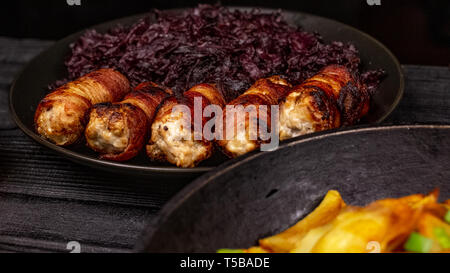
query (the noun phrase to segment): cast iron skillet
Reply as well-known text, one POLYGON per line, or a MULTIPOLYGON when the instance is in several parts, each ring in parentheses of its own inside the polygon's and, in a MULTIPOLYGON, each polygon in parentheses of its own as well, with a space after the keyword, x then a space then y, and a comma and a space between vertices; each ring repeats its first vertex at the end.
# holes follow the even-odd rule
MULTIPOLYGON (((11 88, 10 97, 10 107, 13 118, 19 127, 29 136, 41 144, 77 162, 102 169, 135 175, 139 174, 193 177, 210 170, 226 160, 220 153, 215 153, 215 157, 206 161, 196 168, 190 169, 184 169, 152 162, 143 154, 132 160, 125 163, 117 163, 98 159, 97 154, 88 149, 84 144, 75 145, 67 148, 57 146, 45 140, 35 133, 33 123, 34 112, 39 102, 48 92, 47 85, 65 77, 66 71, 63 62, 69 51, 69 44, 75 41, 84 32, 82 31, 61 40, 31 61, 16 79, 11 88)), ((364 69, 382 68, 387 71, 388 76, 381 85, 377 94, 373 99, 371 109, 369 114, 363 123, 372 124, 380 122, 390 114, 401 99, 404 87, 404 80, 401 68, 397 60, 387 48, 373 38, 354 28, 332 20, 298 12, 285 11, 284 15, 287 21, 293 24, 300 25, 310 31, 318 31, 327 41, 336 40, 352 42, 359 49, 364 69)), ((105 32, 116 24, 128 25, 147 15, 143 14, 120 19, 91 27, 101 32, 105 32)), ((263 12, 273 12, 276 10, 262 9, 263 12)), ((171 10, 170 12, 178 13, 182 10, 171 10)))
POLYGON ((295 223, 313 210, 323 198, 328 190, 337 189, 349 205, 364 205, 383 198, 396 197, 419 193, 427 193, 439 186, 442 200, 450 198, 450 137, 450 125, 434 126, 417 125, 405 126, 364 128, 315 134, 310 137, 304 137, 284 143, 277 151, 266 153, 252 153, 239 160, 233 160, 194 181, 168 202, 158 216, 145 231, 135 250, 154 252, 213 252, 221 248, 247 248, 256 244, 258 239, 281 232, 295 223))

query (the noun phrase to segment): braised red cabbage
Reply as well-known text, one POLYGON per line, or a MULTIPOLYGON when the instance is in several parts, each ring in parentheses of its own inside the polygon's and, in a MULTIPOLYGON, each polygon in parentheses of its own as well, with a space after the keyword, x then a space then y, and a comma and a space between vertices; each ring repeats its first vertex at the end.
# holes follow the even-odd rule
MULTIPOLYGON (((338 42, 325 43, 319 34, 307 32, 298 27, 290 25, 283 19, 281 13, 264 14, 256 10, 247 12, 230 10, 220 6, 200 5, 196 8, 187 10, 183 14, 174 15, 167 12, 153 11, 156 21, 145 18, 128 27, 118 26, 105 33, 89 30, 71 45, 71 53, 65 62, 68 72, 69 81, 101 67, 115 68, 125 74, 134 85, 149 80, 159 83, 171 88, 179 94, 196 84, 205 82, 218 84, 224 92, 227 99, 232 99, 241 93, 259 78, 277 74, 286 78, 293 84, 298 84, 314 74, 323 67, 330 64, 342 64, 358 74, 361 60, 354 45, 338 42)), ((376 87, 383 73, 379 72, 368 73, 364 78, 369 80, 372 88, 376 87)))

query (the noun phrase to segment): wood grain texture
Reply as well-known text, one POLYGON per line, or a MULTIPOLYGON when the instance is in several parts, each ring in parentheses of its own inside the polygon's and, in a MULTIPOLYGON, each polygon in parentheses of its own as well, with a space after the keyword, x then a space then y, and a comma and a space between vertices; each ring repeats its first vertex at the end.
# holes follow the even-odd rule
MULTIPOLYGON (((34 142, 17 129, 8 114, 8 92, 13 78, 23 65, 44 48, 52 44, 52 41, 20 40, 0 37, 0 252, 65 252, 67 242, 74 240, 81 242, 82 252, 122 252, 130 251, 145 225, 175 193, 185 185, 176 181, 148 181, 148 179, 113 174, 88 168, 71 162, 34 142)), ((387 123, 450 123, 450 70, 444 67, 404 66, 406 77, 406 89, 404 98, 398 108, 387 121, 387 123)))
POLYGON ((444 67, 420 66, 406 65, 404 67, 406 81, 404 97, 397 108, 384 123, 401 124, 426 123, 450 123, 450 67, 444 67))

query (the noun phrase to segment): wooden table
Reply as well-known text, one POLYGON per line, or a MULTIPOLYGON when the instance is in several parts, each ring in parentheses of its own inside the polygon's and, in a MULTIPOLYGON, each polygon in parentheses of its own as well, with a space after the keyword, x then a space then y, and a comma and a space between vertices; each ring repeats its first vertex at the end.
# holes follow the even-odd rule
MULTIPOLYGON (((34 40, 20 40, 0 37, 0 252, 68 252, 67 245, 72 240, 80 243, 82 252, 130 252, 146 223, 153 218, 165 203, 186 184, 181 181, 160 181, 143 178, 118 175, 96 170, 73 163, 36 143, 22 133, 10 119, 8 111, 8 93, 13 78, 29 59, 54 42, 34 40)), ((406 87, 404 98, 395 112, 386 120, 385 124, 445 123, 450 123, 450 71, 448 67, 437 67, 405 65, 406 87)))

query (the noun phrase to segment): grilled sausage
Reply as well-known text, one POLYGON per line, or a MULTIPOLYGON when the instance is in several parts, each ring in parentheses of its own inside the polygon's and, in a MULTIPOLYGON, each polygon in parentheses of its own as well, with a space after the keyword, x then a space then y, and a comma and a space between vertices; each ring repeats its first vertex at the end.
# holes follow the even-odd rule
MULTIPOLYGON (((219 90, 213 85, 209 84, 200 84, 195 86, 183 93, 183 98, 179 99, 172 97, 166 100, 159 110, 151 127, 151 138, 146 148, 147 154, 151 159, 161 161, 167 161, 180 167, 187 168, 195 166, 202 161, 210 157, 213 151, 213 142, 204 139, 196 140, 194 136, 195 132, 194 118, 194 98, 201 98, 202 104, 202 110, 209 105, 217 105, 222 108, 225 103, 223 96, 219 90), (186 113, 173 108, 178 105, 182 105, 187 106, 190 110, 190 120, 186 113)), ((202 118, 201 123, 201 128, 212 118, 202 118)))
POLYGON ((100 158, 115 161, 123 161, 128 160, 136 156, 144 145, 149 133, 150 124, 152 123, 158 107, 165 98, 172 93, 170 90, 163 89, 156 84, 151 82, 147 82, 139 85, 119 103, 104 103, 95 105, 92 109, 89 116, 89 121, 85 133, 87 144, 90 148, 101 154, 100 158))
POLYGON ((279 105, 279 102, 285 95, 291 87, 289 83, 278 76, 272 76, 272 77, 258 80, 251 88, 227 105, 232 106, 241 106, 245 108, 249 106, 255 107, 253 109, 241 110, 235 108, 236 111, 231 111, 225 107, 223 117, 223 126, 222 130, 217 130, 217 143, 225 154, 231 157, 236 157, 242 155, 258 148, 263 143, 269 140, 263 141, 255 134, 256 130, 256 123, 265 124, 267 128, 271 128, 271 105, 279 105), (239 114, 246 115, 244 120, 241 123, 237 118, 239 114), (267 106, 267 111, 260 111, 259 106, 267 106), (253 114, 256 120, 250 118, 253 114), (234 132, 229 132, 229 129, 233 129, 234 132))
POLYGON ((110 69, 101 69, 87 74, 72 82, 65 84, 49 94, 40 102, 35 113, 35 128, 38 133, 49 140, 58 145, 69 145, 75 143, 83 133, 86 123, 86 114, 89 108, 94 104, 105 102, 112 102, 121 100, 125 94, 130 91, 130 86, 127 78, 117 71, 110 69))
POLYGON ((366 89, 355 76, 351 74, 349 70, 342 66, 332 65, 324 68, 316 75, 291 90, 280 106, 280 140, 283 140, 302 135, 315 132, 337 128, 343 125, 350 125, 356 122, 368 112, 370 97, 366 89))

